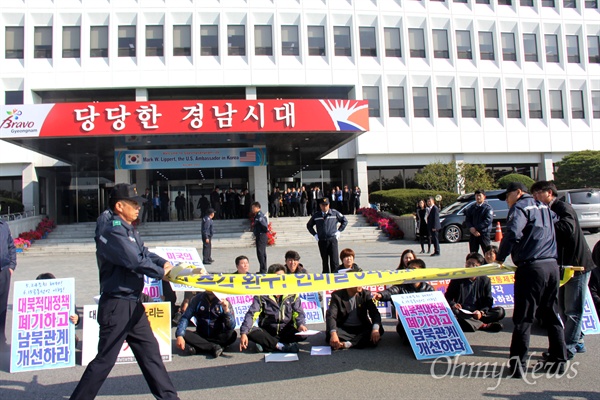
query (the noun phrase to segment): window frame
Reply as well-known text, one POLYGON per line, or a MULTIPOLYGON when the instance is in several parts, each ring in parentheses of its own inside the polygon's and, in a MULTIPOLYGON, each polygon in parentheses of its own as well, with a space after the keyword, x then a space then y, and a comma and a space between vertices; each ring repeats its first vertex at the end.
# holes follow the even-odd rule
POLYGON ((411 58, 426 58, 426 54, 425 33, 423 28, 408 28, 409 36, 409 50, 411 58), (417 41, 413 43, 413 39, 417 41), (421 35, 418 38, 417 35, 421 35), (421 45, 421 47, 418 46, 421 45))
POLYGON ((388 112, 390 118, 406 118, 406 98, 405 93, 404 86, 388 86, 388 112), (392 90, 397 91, 392 96, 392 90), (401 95, 396 95, 399 93, 401 95))
POLYGON ((173 30, 173 56, 191 56, 191 48, 192 42, 191 31, 191 25, 185 24, 178 24, 172 26, 173 30))
POLYGON ((528 101, 528 109, 529 119, 544 119, 543 112, 542 95, 540 89, 527 89, 528 101), (533 96, 537 96, 537 103, 533 102, 532 101, 533 96), (536 103, 540 107, 532 107, 532 105, 536 106, 536 103))
POLYGON ((81 26, 62 26, 62 58, 81 58, 81 26), (74 45, 77 47, 70 48, 66 48, 69 44, 66 42, 71 41, 70 45, 74 45), (69 37, 72 35, 73 37, 69 37))
POLYGON ((436 87, 436 94, 438 113, 438 118, 454 118, 454 108, 452 92, 452 87, 436 87), (449 104, 450 108, 447 108, 447 104, 445 108, 441 108, 441 104, 440 97, 442 100, 449 99, 449 104), (439 91, 448 92, 443 94, 439 91))
POLYGON ((484 117, 487 118, 496 118, 496 119, 500 117, 499 111, 498 88, 483 88, 484 112, 484 117))
POLYGON ((600 119, 600 90, 592 90, 591 92, 592 108, 592 118, 595 119, 600 119))
POLYGON ((564 119, 564 102, 562 96, 562 90, 558 89, 554 90, 549 90, 550 115, 550 119, 564 119), (554 104, 557 99, 560 104, 560 109, 554 107, 558 104, 554 104), (555 96, 558 95, 558 97, 555 96))
POLYGON ((145 25, 145 57, 164 57, 164 25, 145 25), (151 36, 156 36, 158 37, 148 37, 151 36))
POLYGON ((351 31, 349 26, 333 26, 334 44, 334 56, 341 56, 352 57, 352 50, 351 31))
POLYGON ((368 26, 359 27, 359 37, 360 53, 361 57, 377 57, 377 35, 375 27, 368 26), (364 42, 372 42, 370 43, 366 43, 366 46, 364 42))
POLYGON ((534 33, 527 33, 523 35, 523 46, 524 58, 525 62, 539 62, 539 54, 537 46, 537 35, 534 33), (536 52, 527 52, 530 45, 533 44, 533 48, 536 52), (526 38, 528 39, 526 42, 526 38))
POLYGON ((300 56, 299 30, 298 25, 281 25, 282 49, 282 56, 300 56), (290 35, 293 38, 295 35, 295 40, 290 40, 284 41, 285 38, 290 39, 290 35), (283 32, 285 27, 285 33, 283 32))
POLYGON ((368 101, 368 113, 370 118, 381 118, 381 106, 379 90, 379 86, 367 86, 362 86, 363 99, 368 101), (370 97, 369 94, 376 94, 376 96, 370 97))
POLYGON ((109 42, 109 27, 106 25, 95 25, 90 27, 90 58, 108 58, 109 42), (99 43, 95 43, 96 40, 99 43))
POLYGON ((434 58, 443 59, 450 59, 449 45, 448 32, 446 29, 432 29, 432 36, 433 50, 434 58), (443 33, 443 37, 440 38, 435 35, 441 33, 443 33), (441 49, 436 47, 441 44, 442 45, 441 49))
POLYGON ((228 50, 227 55, 230 56, 239 56, 243 57, 246 56, 247 49, 246 30, 246 24, 227 24, 227 46, 228 50))
POLYGON ((5 59, 24 59, 24 48, 25 44, 24 39, 24 26, 5 26, 5 59), (14 43, 9 43, 9 38, 14 38, 14 43))
POLYGON ((325 57, 327 54, 325 34, 325 27, 321 25, 307 25, 308 56, 320 56, 325 57), (314 36, 310 36, 315 34, 317 33, 320 35, 314 36))
POLYGON ((506 89, 505 92, 506 96, 506 100, 507 118, 512 119, 522 119, 522 113, 520 97, 520 89, 506 89), (513 94, 516 95, 515 100, 516 98, 516 103, 509 102, 509 100, 512 100, 513 94), (516 104, 516 109, 515 107, 516 104))
POLYGON ((460 88, 461 110, 461 118, 477 118, 477 106, 476 99, 475 88, 460 88), (471 100, 472 95, 472 104, 465 104, 465 100, 471 100), (466 94, 469 93, 469 95, 466 94))
POLYGON ((588 62, 591 63, 600 63, 600 36, 594 35, 588 35, 587 38, 588 58, 588 62), (590 40, 594 41, 593 46, 590 46, 591 42, 590 40), (592 53, 592 49, 596 50, 592 53))
POLYGON ((483 31, 479 31, 478 34, 479 42, 479 46, 480 60, 484 60, 495 61, 494 37, 493 32, 483 31), (486 43, 485 44, 486 40, 481 40, 485 38, 492 40, 490 43, 486 43), (491 51, 486 47, 491 46, 491 51))
POLYGON ((471 37, 471 30, 455 30, 456 41, 457 57, 459 59, 465 59, 472 60, 473 58, 472 42, 471 37), (463 50, 466 48, 462 42, 465 37, 468 39, 468 50, 463 50), (460 36, 459 34, 460 31, 460 36))
POLYGON ((200 56, 219 56, 219 25, 205 24, 200 26, 200 56))
POLYGON ((559 48, 558 35, 554 34, 544 34, 545 49, 546 57, 546 62, 551 63, 560 63, 559 48), (552 42, 549 46, 549 40, 554 40, 554 44, 555 54, 551 52, 552 48, 552 42))
POLYGON ((272 25, 265 25, 262 24, 258 25, 254 25, 254 56, 273 56, 273 32, 272 25), (263 40, 264 39, 266 43, 258 43, 258 42, 263 40), (263 46, 258 46, 260 44, 263 46), (264 37, 262 36, 264 33, 264 37))
POLYGON ((414 118, 430 118, 431 114, 431 108, 429 98, 428 87, 416 87, 416 86, 412 88, 413 92, 413 114, 414 118), (424 98, 426 104, 426 108, 422 108, 418 107, 417 99, 419 103, 423 101, 424 98), (423 91, 425 96, 417 96, 417 91, 423 91))
POLYGON ((570 63, 575 63, 579 64, 581 61, 581 51, 579 43, 579 35, 566 35, 565 37, 567 53, 567 62, 570 63), (575 44, 576 54, 573 54, 569 51, 575 47, 571 46, 570 46, 572 38, 575 38, 575 44))
POLYGON ((117 34, 118 40, 118 57, 136 57, 137 51, 137 38, 136 25, 119 25, 117 34), (128 35, 133 31, 133 37, 128 35), (126 35, 128 36, 122 36, 122 34, 126 35))
POLYGON ((385 57, 396 57, 398 58, 402 57, 401 42, 401 37, 400 28, 396 27, 384 27, 385 57), (397 41, 397 48, 392 47, 395 41, 397 41), (392 39, 392 35, 393 37, 392 31, 397 35, 392 39))
POLYGON ((34 29, 34 59, 53 59, 53 26, 35 26, 34 29), (38 37, 42 40, 38 44, 38 37), (50 33, 48 36, 48 31, 50 33))
POLYGON ((515 36, 514 32, 502 32, 501 35, 502 53, 503 57, 503 61, 517 61, 517 57, 516 46, 515 36), (512 49, 508 47, 505 47, 506 41, 505 39, 510 35, 512 39, 512 49), (507 50, 513 50, 510 52, 507 50))
POLYGON ((571 104, 571 119, 585 119, 585 112, 584 97, 583 90, 570 90, 571 104), (580 105, 580 108, 574 108, 579 105, 580 105))

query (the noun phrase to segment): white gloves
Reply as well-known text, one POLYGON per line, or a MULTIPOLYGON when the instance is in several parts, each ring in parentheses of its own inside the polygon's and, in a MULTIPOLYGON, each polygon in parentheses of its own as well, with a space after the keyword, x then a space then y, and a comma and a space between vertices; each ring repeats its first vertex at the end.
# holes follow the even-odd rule
POLYGON ((320 241, 319 240, 318 234, 315 234, 314 237, 316 241, 320 241))
POLYGON ((337 241, 338 239, 339 241, 340 235, 341 237, 341 233, 340 231, 336 231, 335 236, 337 241))

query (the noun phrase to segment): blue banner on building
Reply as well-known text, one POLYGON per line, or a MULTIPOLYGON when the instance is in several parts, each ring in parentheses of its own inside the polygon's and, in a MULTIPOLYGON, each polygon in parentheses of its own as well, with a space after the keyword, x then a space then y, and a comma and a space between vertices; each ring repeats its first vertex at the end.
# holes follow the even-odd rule
POLYGON ((115 151, 115 169, 134 170, 161 169, 213 168, 236 167, 264 166, 267 164, 266 147, 250 147, 246 148, 197 149, 174 149, 152 150, 137 150, 115 151))

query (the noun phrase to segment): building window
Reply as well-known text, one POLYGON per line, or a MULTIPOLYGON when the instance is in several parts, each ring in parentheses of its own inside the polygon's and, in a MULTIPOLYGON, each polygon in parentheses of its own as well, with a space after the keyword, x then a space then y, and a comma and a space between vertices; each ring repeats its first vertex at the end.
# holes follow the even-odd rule
POLYGON ((596 9, 598 8, 598 0, 585 0, 585 8, 596 9))
POLYGON ((410 28, 409 31, 409 36, 410 56, 413 58, 425 58, 426 56, 425 44, 424 35, 424 30, 417 28, 410 28))
POLYGON ((376 57, 377 55, 376 36, 375 27, 359 27, 360 46, 361 56, 372 57, 376 57))
POLYGON ((437 88, 438 118, 454 118, 453 111, 452 88, 437 88))
POLYGON ((52 27, 34 27, 34 58, 41 58, 52 59, 52 27))
POLYGON ((479 40, 480 60, 495 60, 494 48, 493 41, 493 36, 492 32, 479 32, 479 40))
POLYGON ((512 1, 510 0, 498 0, 498 5, 503 5, 510 6, 512 5, 512 1))
POLYGON ((136 26, 118 26, 118 57, 136 57, 136 26))
POLYGON ((173 25, 173 56, 191 56, 191 25, 173 25))
POLYGON ((519 93, 519 89, 506 89, 506 98, 507 114, 508 118, 521 118, 521 109, 519 93))
POLYGON ((309 56, 325 56, 326 54, 324 26, 307 26, 308 40, 308 47, 309 56))
POLYGON ((552 119, 563 119, 564 117, 563 105, 562 92, 561 90, 549 90, 550 110, 550 115, 552 119))
POLYGON ((218 25, 201 25, 200 31, 201 39, 201 56, 219 56, 218 45, 218 25))
POLYGON ((298 26, 294 25, 281 25, 282 45, 282 55, 287 56, 299 56, 299 41, 298 26))
POLYGON ((555 7, 555 3, 554 0, 542 0, 542 7, 548 7, 553 8, 555 7))
POLYGON ((350 27, 344 26, 334 26, 334 56, 351 56, 351 48, 350 27))
POLYGON ((472 60, 472 49, 471 44, 470 31, 466 30, 457 30, 456 33, 457 53, 458 59, 467 59, 472 60))
POLYGON ((255 55, 260 56, 273 56, 272 31, 272 27, 269 25, 255 25, 254 29, 255 41, 255 55))
POLYGON ((476 4, 488 4, 488 5, 490 4, 490 0, 476 0, 476 4))
POLYGON ((430 114, 428 94, 428 87, 413 87, 413 97, 414 117, 419 118, 429 118, 430 114))
POLYGON ((577 35, 566 35, 567 57, 568 63, 580 63, 580 53, 578 37, 577 35))
POLYGON ((24 59, 24 27, 5 27, 5 58, 10 59, 24 59))
POLYGON ((501 33, 502 50, 503 56, 503 61, 517 61, 516 50, 515 40, 514 33, 509 32, 501 33))
POLYGON ((475 89, 471 88, 460 88, 461 106, 461 116, 464 118, 476 118, 477 114, 475 96, 475 89))
POLYGON ((588 51, 589 63, 600 63, 600 36, 587 36, 588 47, 588 51))
POLYGON ((368 101, 369 117, 380 117, 380 111, 379 88, 376 86, 363 86, 363 99, 368 101))
POLYGON ((525 61, 536 62, 538 61, 537 43, 535 34, 523 34, 523 41, 524 47, 525 61))
POLYGON ((402 57, 401 51, 400 36, 400 28, 384 28, 385 49, 385 53, 386 57, 402 57))
POLYGON ((228 56, 245 56, 246 54, 245 28, 245 25, 227 25, 228 47, 228 56))
POLYGON ((484 114, 486 118, 499 118, 499 106, 497 93, 497 89, 493 88, 489 88, 487 89, 483 89, 484 105, 484 114))
POLYGON ((448 36, 446 30, 434 29, 432 32, 433 36, 433 40, 434 58, 450 59, 449 58, 448 36))
POLYGON ((558 40, 557 35, 547 34, 545 38, 546 62, 551 62, 558 63, 559 61, 558 44, 558 40))
POLYGON ((468 2, 468 0, 455 0, 452 2, 457 3, 467 4, 468 2))
POLYGON ((395 118, 398 117, 405 117, 405 104, 404 87, 388 87, 388 97, 389 113, 389 117, 395 118))
POLYGON ((532 0, 520 0, 520 5, 524 7, 533 7, 534 5, 534 1, 532 0))
POLYGON ((9 90, 5 91, 5 105, 20 105, 24 103, 24 93, 22 90, 14 91, 7 91, 9 90))
POLYGON ((80 26, 64 26, 62 34, 62 58, 80 58, 81 39, 80 30, 80 26))
POLYGON ((146 57, 157 56, 162 57, 164 54, 163 25, 146 25, 146 57))
POLYGON ((576 0, 563 0, 563 8, 576 8, 576 0))
POLYGON ((571 103, 572 119, 585 119, 585 113, 583 101, 583 91, 579 90, 571 90, 570 94, 571 96, 571 103))
POLYGON ((592 115, 594 119, 600 119, 600 90, 595 90, 591 92, 592 102, 592 115))
POLYGON ((90 26, 90 57, 108 57, 108 26, 90 26))
POLYGON ((528 97, 529 119, 539 119, 543 118, 542 104, 541 95, 541 90, 528 90, 528 97))

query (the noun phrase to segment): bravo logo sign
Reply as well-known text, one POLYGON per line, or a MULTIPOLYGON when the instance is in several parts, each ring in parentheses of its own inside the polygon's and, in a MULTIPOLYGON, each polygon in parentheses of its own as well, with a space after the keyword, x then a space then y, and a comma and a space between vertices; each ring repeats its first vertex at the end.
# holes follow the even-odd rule
POLYGON ((10 130, 11 133, 16 134, 28 134, 37 133, 38 129, 35 126, 35 122, 26 120, 23 117, 23 113, 21 110, 15 108, 15 109, 5 111, 7 116, 0 124, 0 129, 10 130))

